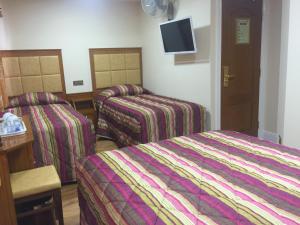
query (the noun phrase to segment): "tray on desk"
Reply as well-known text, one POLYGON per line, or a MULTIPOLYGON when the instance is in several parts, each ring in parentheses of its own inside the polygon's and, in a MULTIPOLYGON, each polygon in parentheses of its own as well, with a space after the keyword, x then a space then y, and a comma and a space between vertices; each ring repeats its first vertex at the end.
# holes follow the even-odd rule
POLYGON ((22 127, 24 128, 19 131, 8 133, 6 130, 5 132, 5 128, 3 132, 0 131, 0 136, 3 137, 9 137, 11 136, 22 135, 26 133, 27 129, 25 125, 24 121, 20 122, 22 123, 22 127))

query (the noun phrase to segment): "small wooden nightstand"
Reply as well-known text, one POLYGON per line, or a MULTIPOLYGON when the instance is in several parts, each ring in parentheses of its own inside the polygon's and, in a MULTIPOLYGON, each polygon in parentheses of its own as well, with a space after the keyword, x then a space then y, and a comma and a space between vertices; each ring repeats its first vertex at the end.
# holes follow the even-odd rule
POLYGON ((70 101, 73 107, 73 108, 93 121, 94 125, 96 124, 96 119, 95 110, 96 112, 94 105, 93 97, 92 93, 88 92, 90 93, 86 93, 70 94, 68 96, 68 101, 70 101))

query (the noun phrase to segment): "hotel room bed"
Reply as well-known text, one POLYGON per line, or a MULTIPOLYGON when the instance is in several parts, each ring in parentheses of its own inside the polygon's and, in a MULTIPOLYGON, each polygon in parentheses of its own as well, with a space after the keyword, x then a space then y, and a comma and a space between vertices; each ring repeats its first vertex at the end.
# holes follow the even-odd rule
POLYGON ((77 170, 80 210, 81 225, 112 224, 300 224, 300 150, 294 149, 260 140, 256 138, 234 132, 224 131, 217 131, 178 137, 156 143, 144 144, 106 152, 86 157, 77 162, 77 170))
POLYGON ((9 50, 1 51, 0 66, 0 82, 5 88, 5 96, 10 100, 10 104, 7 109, 20 115, 29 114, 34 135, 34 140, 33 151, 36 166, 40 166, 54 164, 58 172, 63 183, 72 182, 76 180, 75 171, 75 159, 86 156, 95 152, 95 142, 96 140, 94 128, 91 122, 82 115, 76 111, 65 101, 57 97, 58 96, 65 98, 66 94, 62 54, 60 49, 45 49, 43 50, 9 50))
POLYGON ((20 116, 23 115, 29 115, 34 136, 33 151, 35 166, 39 167, 41 166, 54 164, 63 183, 76 181, 75 166, 75 161, 79 158, 95 153, 95 132, 92 122, 76 111, 64 100, 49 93, 29 93, 11 99, 10 104, 7 108, 7 110, 20 116))
POLYGON ((205 108, 200 105, 194 103, 156 95, 153 94, 141 87, 134 85, 118 85, 102 91, 94 98, 97 106, 98 122, 97 134, 106 137, 110 137, 117 141, 120 146, 128 146, 143 143, 148 143, 170 138, 204 131, 205 119, 205 108))

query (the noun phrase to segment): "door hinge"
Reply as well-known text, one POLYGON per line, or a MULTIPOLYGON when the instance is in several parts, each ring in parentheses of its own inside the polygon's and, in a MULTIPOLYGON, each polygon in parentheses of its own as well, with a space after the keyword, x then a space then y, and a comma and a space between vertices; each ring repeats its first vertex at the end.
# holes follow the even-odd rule
POLYGON ((280 134, 279 137, 279 144, 282 144, 282 138, 280 134))

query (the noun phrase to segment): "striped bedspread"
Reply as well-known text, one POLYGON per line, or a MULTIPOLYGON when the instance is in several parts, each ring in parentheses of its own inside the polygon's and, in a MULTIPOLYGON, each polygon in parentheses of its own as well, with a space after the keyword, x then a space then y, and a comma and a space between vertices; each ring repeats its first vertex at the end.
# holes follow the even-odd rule
POLYGON ((54 164, 63 183, 76 181, 75 164, 76 159, 95 153, 95 132, 92 123, 82 115, 73 109, 70 105, 61 103, 62 104, 35 105, 18 107, 7 109, 15 114, 22 115, 29 114, 31 122, 34 138, 33 150, 36 167, 54 164))
POLYGON ((221 131, 219 132, 209 132, 174 138, 156 143, 134 146, 90 156, 77 162, 77 172, 79 187, 79 197, 81 212, 81 224, 95 225, 100 224, 220 224, 300 224, 300 150, 290 148, 265 142, 252 137, 233 132, 221 131))
POLYGON ((103 92, 111 93, 102 98, 97 98, 98 106, 98 125, 97 134, 114 138, 120 146, 127 146, 158 141, 178 136, 187 135, 203 131, 205 123, 205 108, 200 105, 193 103, 156 95, 151 94, 140 87, 135 87, 141 89, 143 91, 131 93, 127 91, 132 85, 124 85, 122 86, 114 87, 113 91, 109 92, 107 90, 103 92), (122 92, 118 89, 127 90, 122 92))

